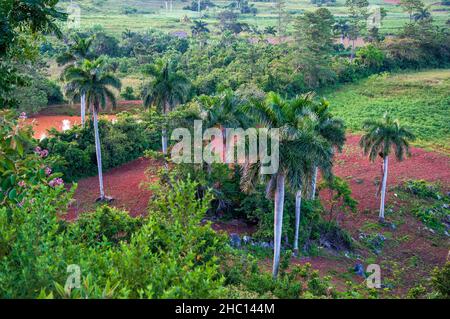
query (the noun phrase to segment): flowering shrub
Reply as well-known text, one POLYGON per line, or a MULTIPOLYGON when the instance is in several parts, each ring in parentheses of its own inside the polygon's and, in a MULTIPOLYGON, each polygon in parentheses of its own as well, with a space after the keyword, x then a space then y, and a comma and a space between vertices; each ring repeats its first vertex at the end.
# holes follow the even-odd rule
POLYGON ((21 205, 27 191, 42 184, 46 185, 53 181, 54 186, 62 184, 61 175, 52 173, 51 166, 55 164, 52 159, 47 158, 48 154, 48 150, 35 147, 36 142, 32 137, 31 127, 27 126, 23 120, 27 117, 23 112, 18 118, 14 112, 3 111, 0 115, 0 203, 2 206, 21 205))

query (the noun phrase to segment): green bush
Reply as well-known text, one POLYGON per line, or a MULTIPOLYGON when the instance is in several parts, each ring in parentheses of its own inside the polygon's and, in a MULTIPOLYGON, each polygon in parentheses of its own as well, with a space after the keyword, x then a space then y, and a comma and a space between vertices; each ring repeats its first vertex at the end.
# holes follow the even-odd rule
POLYGON ((173 178, 171 184, 162 186, 156 192, 152 207, 147 218, 134 220, 124 212, 104 207, 91 214, 87 214, 71 224, 60 221, 59 213, 66 210, 73 192, 67 192, 63 186, 53 187, 41 185, 28 192, 22 207, 13 206, 11 218, 5 207, 0 209, 0 250, 2 254, 0 262, 0 297, 5 298, 117 298, 121 297, 140 298, 210 298, 225 296, 224 279, 220 272, 220 266, 227 246, 225 238, 217 233, 207 224, 200 223, 209 207, 211 195, 206 193, 203 200, 196 199, 197 184, 188 180, 176 182, 173 178), (64 285, 67 279, 67 265, 79 265, 81 272, 81 287, 65 290, 64 285))
POLYGON ((433 288, 437 294, 436 296, 439 298, 450 299, 450 263, 448 260, 445 265, 441 268, 436 267, 433 271, 431 279, 433 288))
POLYGON ((409 180, 404 183, 403 188, 408 192, 419 197, 420 198, 425 198, 442 199, 443 196, 440 191, 439 186, 433 183, 430 183, 424 180, 409 180))
MULTIPOLYGON (((99 127, 102 155, 103 170, 107 170, 143 156, 145 150, 150 149, 159 149, 159 132, 154 130, 148 129, 144 122, 139 122, 133 117, 126 114, 118 115, 118 120, 114 123, 104 120, 99 120, 99 127)), ((97 171, 96 155, 95 151, 93 125, 90 121, 83 130, 80 126, 76 126, 66 132, 51 131, 51 136, 41 141, 40 146, 48 149, 56 162, 54 170, 64 174, 64 178, 68 181, 72 181, 85 176, 95 175, 97 171)))

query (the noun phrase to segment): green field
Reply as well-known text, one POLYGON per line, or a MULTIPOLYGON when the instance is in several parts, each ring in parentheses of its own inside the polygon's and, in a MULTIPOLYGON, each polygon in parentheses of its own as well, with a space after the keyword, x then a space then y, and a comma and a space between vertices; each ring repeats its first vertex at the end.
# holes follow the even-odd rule
POLYGON ((390 75, 386 74, 373 76, 356 84, 349 84, 333 90, 329 90, 323 94, 330 100, 333 113, 344 119, 348 128, 352 131, 360 131, 363 122, 367 119, 379 118, 383 112, 388 111, 400 120, 401 124, 410 128, 416 135, 418 139, 415 144, 421 146, 439 150, 450 155, 450 69, 446 69, 390 75))
MULTIPOLYGON (((173 11, 167 11, 163 0, 151 0, 147 1, 139 0, 124 1, 116 0, 83 0, 75 2, 81 6, 81 29, 85 29, 100 25, 107 31, 113 34, 119 34, 125 30, 142 31, 152 28, 168 31, 182 30, 189 31, 191 23, 183 23, 179 20, 186 15, 192 20, 200 18, 197 12, 181 9, 190 3, 190 1, 173 1, 173 11), (124 14, 124 8, 133 8, 138 10, 135 14, 124 14)), ((239 21, 263 28, 270 25, 277 26, 277 10, 275 6, 276 2, 249 2, 258 9, 257 15, 247 14, 240 14, 239 21)), ((388 13, 382 24, 381 33, 388 34, 395 34, 400 27, 410 20, 408 16, 398 5, 386 3, 380 0, 370 0, 371 5, 377 5, 386 9, 388 13)), ((293 25, 289 21, 306 10, 314 10, 318 8, 307 0, 287 0, 284 8, 286 19, 284 25, 288 33, 293 25)), ((214 31, 218 31, 218 24, 217 15, 230 1, 212 1, 219 6, 202 11, 202 20, 206 21, 214 31)), ((449 17, 448 7, 433 5, 430 10, 437 25, 444 25, 449 17)), ((335 5, 326 7, 336 16, 346 16, 348 12, 344 4, 346 0, 337 0, 335 5)), ((70 2, 64 1, 59 5, 65 9, 70 2)), ((423 3, 430 4, 436 1, 426 0, 423 3)))

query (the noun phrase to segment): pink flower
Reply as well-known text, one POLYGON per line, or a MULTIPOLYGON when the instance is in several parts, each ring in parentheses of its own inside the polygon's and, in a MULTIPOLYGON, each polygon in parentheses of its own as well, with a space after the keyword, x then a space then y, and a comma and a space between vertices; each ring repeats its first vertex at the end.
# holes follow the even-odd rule
POLYGON ((47 157, 49 153, 48 150, 44 149, 44 150, 42 149, 38 146, 37 146, 34 151, 36 151, 34 152, 43 158, 47 157))
POLYGON ((46 167, 45 169, 45 173, 47 176, 51 175, 52 171, 53 170, 49 167, 46 167))
POLYGON ((18 186, 21 187, 25 187, 26 185, 25 181, 22 180, 18 182, 18 186))
POLYGON ((19 117, 19 119, 27 119, 27 114, 24 112, 22 112, 19 117))
POLYGON ((65 184, 64 183, 62 179, 60 178, 54 178, 56 179, 52 179, 49 183, 49 186, 54 187, 61 185, 65 184))

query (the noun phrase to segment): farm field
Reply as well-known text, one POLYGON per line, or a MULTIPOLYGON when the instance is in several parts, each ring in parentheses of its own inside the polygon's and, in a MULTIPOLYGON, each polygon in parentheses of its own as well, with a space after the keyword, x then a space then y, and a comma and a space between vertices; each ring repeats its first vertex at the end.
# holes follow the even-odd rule
POLYGON ((360 130, 365 120, 383 112, 389 111, 401 120, 403 124, 413 128, 417 135, 418 139, 415 143, 422 146, 440 150, 450 155, 450 94, 450 70, 446 70, 434 70, 401 74, 383 74, 373 76, 356 84, 345 85, 332 92, 323 92, 325 96, 332 101, 332 110, 335 115, 344 119, 349 130, 356 132, 360 130))
MULTIPOLYGON (((134 0, 125 2, 117 0, 105 0, 99 1, 81 0, 76 2, 81 8, 80 28, 85 30, 99 25, 111 34, 119 35, 126 29, 134 31, 145 31, 149 29, 158 29, 166 32, 181 31, 190 32, 190 24, 180 20, 185 16, 192 21, 199 18, 198 12, 182 9, 190 3, 186 1, 173 1, 172 11, 166 9, 164 1, 153 0, 147 1, 134 0), (136 13, 125 14, 125 9, 135 9, 136 13)), ((278 10, 275 2, 248 2, 258 10, 256 14, 243 14, 238 18, 240 22, 244 22, 261 28, 278 25, 278 10)), ((387 9, 387 15, 384 19, 380 30, 382 34, 396 34, 399 28, 409 21, 408 15, 396 4, 379 0, 370 0, 371 5, 387 9)), ((315 10, 316 6, 305 0, 285 1, 284 14, 286 21, 282 24, 286 32, 292 32, 292 19, 303 12, 315 10)), ((217 7, 209 8, 202 11, 201 19, 214 27, 214 33, 220 34, 217 16, 220 11, 233 1, 215 1, 217 7)), ((448 18, 448 8, 438 4, 432 5, 436 25, 443 26, 448 18)), ((349 15, 344 0, 337 0, 335 4, 327 7, 336 17, 345 17, 349 15)), ((61 2, 60 6, 65 9, 70 2, 61 2)), ((426 0, 425 4, 430 5, 437 2, 426 0)))

